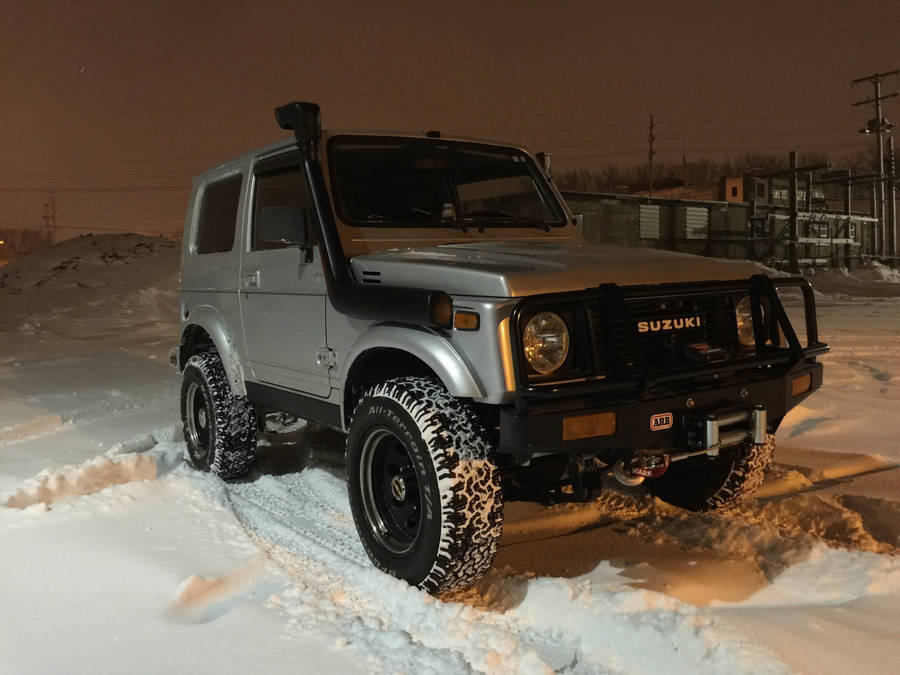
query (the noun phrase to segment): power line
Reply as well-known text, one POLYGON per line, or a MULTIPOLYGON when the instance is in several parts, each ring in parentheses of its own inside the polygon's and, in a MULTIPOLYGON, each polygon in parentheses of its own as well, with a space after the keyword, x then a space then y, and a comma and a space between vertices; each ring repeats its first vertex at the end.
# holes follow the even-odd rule
MULTIPOLYGON (((643 122, 622 122, 618 123, 608 123, 577 127, 534 129, 525 129, 513 131, 488 131, 470 132, 476 135, 495 136, 500 137, 516 135, 532 135, 548 133, 564 133, 602 129, 645 126, 643 122)), ((724 121, 725 124, 745 122, 777 121, 819 119, 852 118, 852 112, 842 113, 808 114, 784 116, 733 118, 724 121)), ((656 120, 656 125, 705 124, 723 124, 723 118, 712 119, 694 118, 692 119, 670 120, 656 120)))
POLYGON ((51 164, 55 165, 64 164, 106 164, 129 163, 143 163, 162 162, 185 161, 204 161, 215 160, 222 161, 226 160, 230 156, 222 155, 212 155, 208 156, 179 157, 159 158, 138 158, 108 159, 82 160, 0 160, 0 164, 51 164))
POLYGON ((671 124, 718 123, 750 122, 773 121, 820 119, 847 118, 852 117, 852 112, 844 113, 808 114, 784 116, 762 117, 734 118, 728 118, 726 121, 721 118, 709 119, 699 119, 699 118, 679 120, 664 120, 663 123, 671 124))
MULTIPOLYGON (((75 226, 63 225, 56 228, 58 230, 86 231, 91 232, 95 231, 100 232, 112 232, 133 233, 134 229, 127 229, 98 226, 75 226)), ((8 223, 0 222, 0 227, 4 227, 20 229, 39 229, 44 227, 43 225, 16 223, 8 223)), ((164 233, 172 230, 161 230, 164 233)))
MULTIPOLYGON (((654 149, 655 154, 681 154, 685 152, 699 153, 703 152, 716 153, 758 153, 762 154, 783 151, 789 149, 786 145, 777 147, 768 146, 766 147, 700 147, 666 148, 654 149)), ((562 154, 554 155, 555 160, 595 159, 616 156, 641 155, 646 151, 636 147, 637 149, 611 152, 590 153, 574 155, 566 155, 562 154)), ((803 150, 817 150, 822 148, 822 144, 810 144, 798 146, 793 143, 790 147, 803 150)), ((828 149, 860 148, 859 143, 848 143, 846 144, 831 145, 828 149)))
POLYGON ((77 179, 110 178, 120 178, 124 180, 141 179, 155 179, 176 178, 182 176, 193 176, 197 172, 191 171, 182 171, 178 172, 132 174, 117 172, 119 173, 93 174, 44 174, 36 173, 22 174, 6 173, 0 174, 0 178, 22 180, 35 179, 68 180, 77 179))
MULTIPOLYGON (((797 130, 780 132, 737 132, 733 133, 725 132, 706 132, 702 133, 670 134, 681 140, 706 140, 729 139, 737 137, 756 137, 763 138, 787 136, 791 137, 804 136, 831 135, 837 132, 846 132, 850 130, 846 128, 841 129, 808 131, 797 130)), ((552 151, 562 148, 577 148, 607 145, 617 145, 622 143, 646 140, 646 135, 617 138, 599 139, 591 141, 546 142, 545 146, 552 151)), ((654 120, 655 128, 662 126, 654 120)))
POLYGON ((28 224, 22 223, 4 222, 0 221, 0 227, 13 228, 33 228, 44 227, 41 225, 36 225, 32 223, 28 224))
POLYGON ((100 186, 96 187, 78 186, 0 186, 0 191, 43 192, 52 189, 60 191, 112 192, 134 192, 185 191, 190 189, 190 183, 179 185, 139 186, 128 187, 126 186, 100 186))
MULTIPOLYGON (((128 229, 104 227, 98 227, 94 226, 90 227, 86 226, 61 226, 57 229, 64 230, 86 231, 91 232, 111 232, 134 233, 134 229, 128 229)), ((160 233, 169 232, 172 230, 160 230, 160 233)))
MULTIPOLYGON (((67 174, 14 174, 6 173, 0 174, 0 179, 17 180, 73 180, 103 178, 119 178, 129 180, 177 178, 181 176, 194 176, 194 170, 160 173, 137 173, 67 174)), ((847 132, 850 128, 841 127, 817 130, 794 129, 786 130, 770 130, 725 132, 713 131, 675 134, 682 139, 710 139, 744 137, 754 137, 813 136, 847 132)), ((582 148, 607 145, 616 145, 646 139, 645 135, 637 135, 602 139, 554 142, 545 143, 552 150, 563 148, 582 148)), ((654 120, 655 127, 664 126, 668 123, 654 120)))
POLYGON ((117 205, 113 206, 88 204, 89 205, 78 205, 79 212, 138 212, 160 212, 167 211, 169 212, 173 209, 171 205, 166 206, 162 205, 140 205, 138 206, 129 204, 125 205, 117 205))
POLYGON ((480 135, 500 137, 518 135, 529 135, 545 133, 567 133, 577 131, 587 131, 597 129, 619 128, 633 126, 643 126, 642 122, 625 122, 621 123, 617 123, 579 127, 555 128, 539 130, 494 131, 470 132, 474 135, 478 136, 480 135))

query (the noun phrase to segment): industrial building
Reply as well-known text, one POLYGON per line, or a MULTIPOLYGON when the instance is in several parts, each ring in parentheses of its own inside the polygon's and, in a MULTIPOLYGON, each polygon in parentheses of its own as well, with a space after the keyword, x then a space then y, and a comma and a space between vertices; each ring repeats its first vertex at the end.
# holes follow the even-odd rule
MULTIPOLYGON (((719 179, 718 200, 675 198, 671 189, 660 196, 573 192, 563 193, 573 211, 581 217, 583 233, 591 241, 631 246, 645 246, 719 257, 757 260, 771 266, 797 271, 809 267, 853 267, 872 258, 896 264, 896 195, 890 190, 883 226, 877 212, 877 176, 855 176, 847 170, 834 170, 825 165, 797 167, 796 153, 791 153, 789 169, 767 173, 755 172, 719 179)), ((897 183, 892 171, 887 176, 892 185, 897 183)))

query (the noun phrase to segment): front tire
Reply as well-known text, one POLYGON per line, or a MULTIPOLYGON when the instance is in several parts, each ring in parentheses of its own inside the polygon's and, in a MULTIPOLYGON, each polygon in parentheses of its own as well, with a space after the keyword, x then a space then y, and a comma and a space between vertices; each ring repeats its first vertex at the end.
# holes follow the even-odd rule
POLYGON ((707 511, 732 507, 749 497, 762 485, 773 460, 775 444, 774 435, 767 435, 766 443, 759 445, 746 443, 722 449, 718 457, 712 458, 698 456, 673 464, 662 477, 648 481, 648 490, 655 496, 670 504, 692 511, 707 511))
POLYGON ((193 356, 188 360, 182 374, 181 395, 181 413, 188 460, 194 468, 214 474, 224 479, 236 478, 245 474, 250 470, 255 459, 257 432, 255 413, 252 405, 247 397, 233 394, 220 358, 216 353, 201 353, 193 356))
POLYGON ((470 586, 483 576, 491 565, 502 531, 502 499, 499 470, 493 462, 488 434, 467 404, 451 396, 439 382, 429 378, 409 377, 391 380, 371 388, 361 399, 354 412, 347 439, 347 478, 350 503, 356 527, 366 552, 376 567, 428 592, 437 594, 470 586))

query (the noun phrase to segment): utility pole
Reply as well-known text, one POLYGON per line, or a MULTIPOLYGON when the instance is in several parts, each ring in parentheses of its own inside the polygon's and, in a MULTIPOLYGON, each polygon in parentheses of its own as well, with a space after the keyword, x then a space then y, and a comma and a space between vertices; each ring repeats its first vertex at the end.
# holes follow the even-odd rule
POLYGON ((876 111, 876 117, 869 121, 861 133, 875 133, 877 140, 877 170, 879 178, 877 195, 880 230, 876 250, 883 256, 887 254, 888 244, 887 230, 884 174, 884 142, 883 135, 893 126, 883 117, 882 101, 897 96, 900 92, 893 92, 883 96, 881 92, 881 82, 888 77, 899 74, 900 70, 896 70, 884 73, 879 73, 866 77, 858 78, 852 81, 853 85, 868 81, 874 85, 874 96, 854 103, 853 106, 872 105, 876 111))
POLYGON ((873 238, 870 253, 873 257, 879 255, 879 244, 881 237, 881 231, 878 224, 881 222, 880 216, 878 198, 878 191, 879 181, 877 175, 873 175, 871 186, 871 208, 872 216, 877 219, 873 227, 873 238))
POLYGON ((892 257, 892 264, 898 253, 898 238, 896 204, 896 158, 894 150, 894 136, 889 137, 889 143, 887 164, 888 200, 888 221, 886 225, 888 236, 888 247, 887 254, 892 257))
MULTIPOLYGON (((844 206, 847 217, 847 225, 843 233, 846 238, 850 239, 850 225, 852 218, 852 187, 853 177, 852 170, 848 169, 844 195, 844 206)), ((850 245, 846 244, 843 249, 844 266, 851 270, 855 268, 855 264, 852 261, 852 249, 850 245)))
POLYGON ((787 176, 789 180, 789 220, 787 245, 789 270, 793 273, 799 273, 800 269, 799 260, 799 240, 800 236, 798 199, 799 185, 798 177, 802 173, 807 175, 808 191, 812 182, 811 177, 814 172, 829 168, 828 163, 803 166, 798 166, 798 155, 796 151, 789 151, 789 168, 785 170, 779 170, 760 174, 760 177, 766 177, 769 194, 772 195, 772 178, 777 177, 787 176))
POLYGON ((653 194, 653 159, 655 152, 653 146, 655 140, 654 131, 654 121, 653 116, 651 113, 649 124, 649 134, 648 138, 649 144, 648 158, 649 166, 649 197, 652 198, 653 194))
POLYGON ((790 229, 789 252, 789 260, 790 272, 795 274, 799 273, 799 248, 798 244, 799 234, 798 201, 797 197, 798 187, 797 152, 792 150, 789 155, 790 186, 789 191, 789 217, 790 229))
POLYGON ((55 193, 51 188, 49 201, 44 203, 44 210, 43 219, 46 224, 46 235, 48 245, 53 243, 55 237, 56 221, 56 210, 55 193))

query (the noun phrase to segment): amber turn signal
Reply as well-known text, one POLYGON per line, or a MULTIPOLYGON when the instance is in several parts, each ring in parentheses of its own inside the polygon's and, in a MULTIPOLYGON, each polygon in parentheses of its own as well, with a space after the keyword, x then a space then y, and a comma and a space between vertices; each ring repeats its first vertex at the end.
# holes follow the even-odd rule
POLYGON ((459 330, 472 331, 478 330, 480 321, 480 317, 476 312, 458 311, 454 315, 454 327, 459 330))
POLYGON ((793 379, 792 384, 792 393, 794 397, 807 392, 811 390, 811 374, 808 373, 804 375, 793 379))
POLYGON ((606 436, 614 434, 616 430, 616 414, 611 412, 606 412, 567 418, 563 418, 562 440, 574 440, 599 436, 606 436))
POLYGON ((449 328, 452 324, 452 316, 453 312, 452 303, 452 299, 446 293, 440 292, 436 292, 429 295, 429 311, 432 325, 444 328, 449 328))

